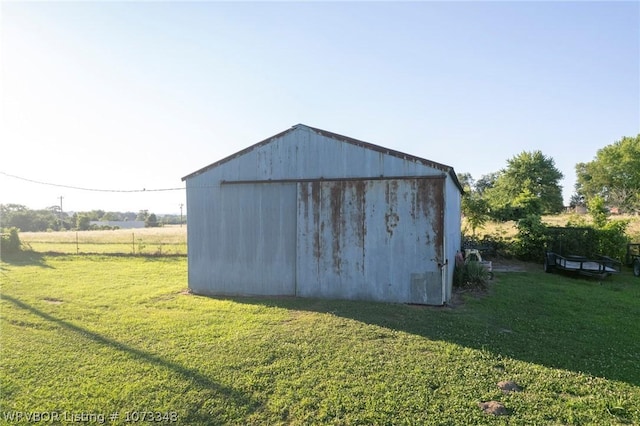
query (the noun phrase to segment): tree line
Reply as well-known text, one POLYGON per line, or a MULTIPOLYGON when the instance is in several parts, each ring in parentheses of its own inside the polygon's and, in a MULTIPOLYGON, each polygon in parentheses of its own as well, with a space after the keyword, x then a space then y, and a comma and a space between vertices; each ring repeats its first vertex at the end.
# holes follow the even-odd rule
MULTIPOLYGON (((489 220, 501 221, 518 220, 534 215, 557 214, 564 210, 560 181, 564 176, 556 167, 553 158, 546 156, 540 151, 527 152, 525 151, 509 159, 504 169, 480 177, 477 181, 468 173, 459 174, 458 178, 465 191, 462 202, 462 211, 473 232, 489 220)), ((599 150, 591 162, 575 164, 577 180, 569 207, 585 206, 594 211, 616 208, 622 213, 633 213, 640 212, 640 134, 635 137, 625 137, 599 150)))
POLYGON ((146 210, 141 210, 137 212, 112 212, 101 210, 94 210, 82 212, 62 212, 59 206, 53 206, 43 209, 33 210, 19 204, 0 204, 0 219, 2 228, 16 228, 23 232, 57 231, 64 230, 83 230, 107 228, 103 225, 92 225, 91 222, 126 221, 144 221, 146 227, 154 227, 169 224, 181 224, 181 215, 165 215, 159 216, 146 210))

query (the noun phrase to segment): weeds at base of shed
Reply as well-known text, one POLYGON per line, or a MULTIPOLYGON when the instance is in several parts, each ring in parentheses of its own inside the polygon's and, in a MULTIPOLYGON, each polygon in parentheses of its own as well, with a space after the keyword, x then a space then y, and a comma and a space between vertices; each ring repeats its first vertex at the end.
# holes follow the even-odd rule
POLYGON ((453 280, 454 288, 461 289, 480 290, 484 290, 488 287, 491 276, 489 271, 480 262, 466 262, 468 263, 457 264, 454 269, 453 280))

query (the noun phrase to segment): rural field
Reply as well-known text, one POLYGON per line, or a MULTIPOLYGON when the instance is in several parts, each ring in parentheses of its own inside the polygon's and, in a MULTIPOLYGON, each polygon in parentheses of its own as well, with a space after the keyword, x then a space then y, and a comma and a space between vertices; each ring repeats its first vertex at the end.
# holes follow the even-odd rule
POLYGON ((132 231, 143 240, 142 255, 128 256, 103 254, 76 254, 75 233, 68 233, 69 242, 60 244, 60 234, 20 234, 36 250, 5 258, 0 265, 1 280, 0 319, 0 424, 31 424, 34 413, 60 424, 76 422, 118 424, 144 423, 194 425, 229 424, 450 424, 591 425, 640 424, 640 281, 625 267, 623 273, 601 281, 556 274, 544 274, 540 265, 520 264, 522 272, 498 272, 487 293, 459 293, 450 306, 439 308, 391 304, 287 298, 211 298, 188 293, 186 255, 175 255, 168 241, 183 245, 184 227, 170 230, 101 231, 85 235, 94 239, 95 253, 118 235, 133 254, 132 231), (484 414, 478 403, 498 400, 506 409, 506 416, 484 414), (504 393, 497 385, 504 381, 514 381, 521 390, 504 393))
MULTIPOLYGON (((507 238, 515 236, 517 230, 515 221, 508 221, 503 223, 489 222, 476 230, 477 235, 488 235, 499 236, 507 238)), ((556 226, 561 227, 566 226, 569 221, 583 220, 588 224, 592 223, 591 218, 587 215, 563 214, 559 215, 554 215, 542 216, 542 222, 549 226, 556 226)), ((623 220, 628 222, 626 233, 633 242, 640 243, 640 216, 632 215, 618 215, 608 217, 613 220, 623 220)), ((465 232, 471 233, 463 219, 463 229, 467 228, 465 232)))
MULTIPOLYGON (((114 254, 159 255, 187 255, 187 226, 171 225, 157 228, 52 232, 26 232, 20 233, 20 239, 31 250, 41 253, 83 254, 114 254)), ((509 238, 515 236, 517 231, 514 221, 500 223, 490 222, 477 229, 477 236, 488 235, 509 238)), ((579 216, 564 214, 563 215, 543 216, 543 222, 550 226, 565 226, 569 220, 583 219, 590 224, 590 219, 588 215, 579 216)), ((627 235, 635 242, 640 242, 640 216, 616 216, 612 219, 628 220, 627 235)))
POLYGON ((28 232, 20 233, 20 240, 34 251, 42 253, 47 252, 74 254, 162 254, 186 255, 187 250, 186 241, 186 226, 171 225, 157 228, 124 229, 110 230, 78 231, 50 232, 28 232))

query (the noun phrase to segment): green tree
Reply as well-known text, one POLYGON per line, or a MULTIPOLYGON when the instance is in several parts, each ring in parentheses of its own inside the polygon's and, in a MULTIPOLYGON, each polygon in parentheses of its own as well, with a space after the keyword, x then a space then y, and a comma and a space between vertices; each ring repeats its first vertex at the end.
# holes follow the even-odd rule
POLYGON ((476 181, 474 188, 479 194, 483 194, 485 190, 494 187, 497 179, 501 172, 493 172, 486 175, 481 176, 481 178, 476 181))
POLYGON ((587 163, 578 163, 576 166, 577 182, 576 186, 577 192, 588 200, 596 196, 601 196, 609 207, 619 207, 627 211, 640 211, 640 133, 635 138, 629 137, 624 137, 620 140, 599 150, 594 160, 587 163))
MULTIPOLYGON (((14 227, 23 232, 30 232, 45 231, 49 229, 59 229, 60 225, 60 221, 59 206, 57 209, 51 208, 40 210, 31 210, 22 205, 14 204, 8 204, 0 206, 0 213, 3 227, 14 227)), ((69 216, 63 214, 63 220, 69 216)))
POLYGON ((476 234, 476 230, 484 225, 489 219, 489 206, 485 199, 483 199, 481 195, 474 191, 467 193, 462 197, 461 208, 463 214, 468 224, 471 228, 474 237, 476 234))
POLYGON ((91 210, 93 211, 83 213, 86 215, 90 218, 91 221, 99 221, 104 216, 105 212, 102 210, 91 210))
POLYGON ((607 222, 608 212, 606 208, 604 199, 600 196, 596 196, 591 198, 587 204, 587 209, 593 220, 594 225, 598 228, 603 227, 607 222))
POLYGON ((544 156, 540 150, 533 152, 523 152, 507 161, 507 167, 499 172, 494 181, 492 186, 486 188, 483 193, 490 207, 492 216, 498 220, 519 219, 530 215, 553 214, 563 211, 562 188, 559 183, 563 175, 555 166, 554 160, 550 157, 544 156))
POLYGON ((76 226, 78 230, 86 230, 90 229, 90 227, 91 217, 87 214, 78 214, 77 217, 76 222, 76 226))
POLYGON ((464 191, 461 202, 461 210, 467 224, 472 229, 472 235, 475 236, 477 228, 482 227, 489 219, 487 202, 482 197, 475 189, 474 180, 471 174, 467 173, 461 173, 457 175, 458 179, 462 186, 464 191))
POLYGON ((593 220, 593 227, 596 232, 597 253, 606 255, 620 260, 624 257, 627 243, 630 241, 626 234, 626 230, 629 223, 628 220, 609 220, 608 215, 608 209, 606 208, 605 201, 601 196, 597 195, 588 200, 587 209, 593 220))
POLYGON ((145 221, 145 227, 158 227, 159 225, 159 223, 155 214, 153 213, 150 213, 145 221))
POLYGON ((548 240, 547 231, 547 227, 542 221, 539 215, 532 214, 519 219, 516 225, 517 229, 516 243, 515 247, 517 255, 524 260, 532 260, 539 261, 543 259, 545 246, 548 240))
POLYGON ((117 221, 121 220, 121 219, 120 215, 116 212, 107 212, 99 219, 102 221, 117 221))
POLYGON ((14 204, 10 203, 8 204, 0 204, 0 212, 3 216, 9 213, 16 212, 23 212, 28 210, 26 206, 19 204, 14 204))
POLYGON ((458 180, 463 188, 464 192, 468 193, 472 191, 474 187, 474 180, 471 174, 469 173, 458 173, 457 176, 458 180))

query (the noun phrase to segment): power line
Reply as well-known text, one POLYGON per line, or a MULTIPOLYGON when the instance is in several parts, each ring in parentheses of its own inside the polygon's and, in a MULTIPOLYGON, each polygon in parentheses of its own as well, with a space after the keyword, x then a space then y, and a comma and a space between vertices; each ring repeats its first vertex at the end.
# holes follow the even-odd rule
POLYGON ((169 188, 151 189, 145 189, 147 188, 139 189, 128 190, 112 189, 107 189, 87 188, 53 183, 40 181, 22 177, 10 174, 0 171, 0 174, 12 178, 36 184, 58 187, 83 191, 99 192, 120 193, 129 193, 152 192, 158 192, 171 191, 184 190, 184 187, 169 188))

